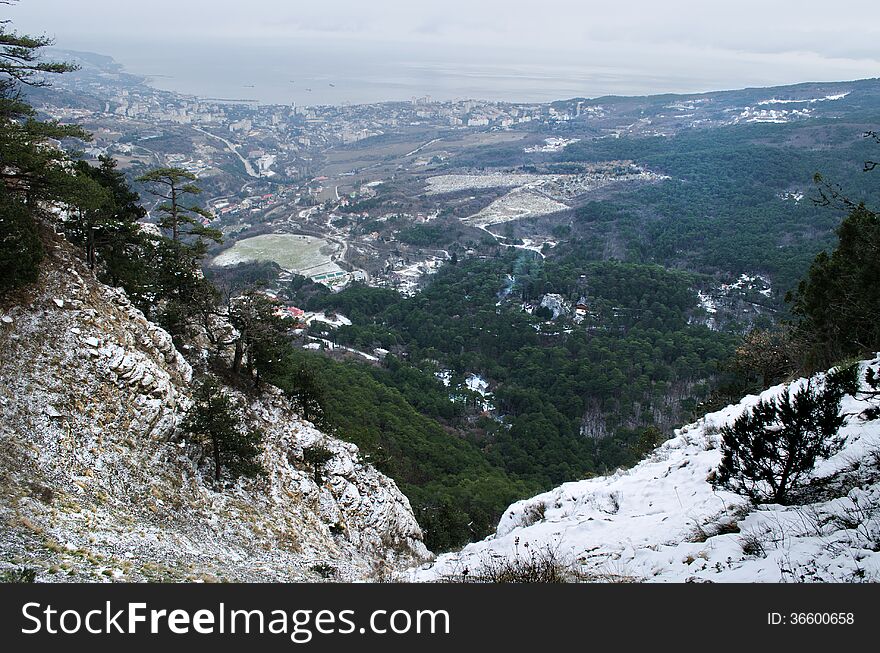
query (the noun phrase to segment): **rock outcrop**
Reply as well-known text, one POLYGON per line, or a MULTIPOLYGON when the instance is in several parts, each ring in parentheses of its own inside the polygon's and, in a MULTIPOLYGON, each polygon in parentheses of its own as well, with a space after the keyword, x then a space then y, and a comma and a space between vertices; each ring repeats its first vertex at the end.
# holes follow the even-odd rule
POLYGON ((233 581, 352 580, 380 573, 384 565, 413 562, 428 556, 409 503, 393 482, 362 461, 355 446, 324 434, 295 414, 276 388, 245 398, 247 422, 265 433, 262 461, 268 475, 222 488, 215 487, 198 466, 199 455, 179 438, 179 426, 191 401, 193 371, 165 331, 148 321, 120 291, 98 283, 63 243, 52 252, 38 282, 0 309, 0 488, 0 567, 28 567, 38 570, 38 580, 229 580, 233 581), (335 454, 318 481, 302 459, 303 448, 318 443, 335 454))

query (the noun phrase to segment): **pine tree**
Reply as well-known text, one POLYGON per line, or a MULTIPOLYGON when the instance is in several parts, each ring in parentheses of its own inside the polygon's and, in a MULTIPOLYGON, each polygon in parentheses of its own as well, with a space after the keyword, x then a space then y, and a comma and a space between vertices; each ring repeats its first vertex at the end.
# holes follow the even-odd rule
POLYGON ((96 167, 84 161, 77 161, 74 168, 81 185, 81 200, 77 201, 73 215, 63 226, 68 239, 84 248, 87 262, 92 270, 100 263, 102 267, 101 275, 115 285, 124 285, 132 277, 149 273, 140 250, 145 242, 138 221, 147 214, 139 204, 139 195, 130 189, 123 174, 116 169, 117 163, 110 157, 102 155, 99 159, 100 165, 96 167), (131 266, 136 266, 136 271, 126 270, 131 266))
POLYGON ((68 200, 73 180, 67 168, 69 157, 64 151, 49 145, 49 139, 79 138, 88 141, 89 135, 77 126, 60 125, 57 121, 38 121, 33 108, 22 99, 21 86, 47 86, 46 75, 62 73, 74 70, 74 66, 64 63, 40 61, 40 50, 53 42, 49 38, 24 35, 10 29, 8 19, 0 22, 0 163, 0 285, 0 293, 35 280, 43 253, 39 222, 44 218, 41 203, 68 200))
POLYGON ((35 281, 38 273, 38 266, 43 256, 43 248, 37 228, 31 213, 26 205, 12 196, 6 190, 5 186, 0 183, 0 293, 35 281))
POLYGON ((333 452, 321 445, 313 445, 303 449, 303 462, 310 467, 312 471, 315 483, 319 485, 323 482, 322 471, 324 467, 334 456, 333 452))
POLYGON ((261 375, 272 377, 280 371, 284 355, 288 348, 287 339, 287 323, 278 314, 280 304, 263 293, 255 290, 250 290, 230 300, 229 317, 231 323, 239 331, 239 336, 235 341, 235 349, 232 370, 236 374, 241 370, 242 362, 246 360, 248 373, 258 383, 261 375))
POLYGON ((246 430, 241 415, 241 409, 237 402, 225 392, 215 380, 209 378, 199 385, 194 395, 194 402, 183 423, 183 429, 190 438, 208 451, 214 462, 215 481, 220 482, 224 469, 232 480, 240 477, 254 477, 266 473, 258 459, 261 452, 262 434, 259 430, 246 430))
MULTIPOLYGON (((813 201, 820 205, 848 209, 848 214, 836 231, 840 242, 832 253, 822 252, 816 257, 806 277, 799 285, 796 293, 789 293, 785 300, 794 302, 793 311, 800 318, 799 328, 811 347, 806 367, 825 367, 845 357, 872 354, 880 348, 880 285, 876 281, 880 276, 880 214, 845 196, 838 188, 827 183, 819 173, 813 178, 818 187, 819 199, 813 201)), ((875 170, 880 162, 866 159, 863 169, 866 173, 875 170)), ((880 135, 873 130, 863 135, 880 145, 880 135)))
POLYGON ((880 276, 880 216, 859 204, 851 211, 838 228, 839 244, 831 254, 820 253, 812 265, 806 279, 802 281, 794 298, 794 312, 801 317, 801 329, 808 335, 813 347, 813 363, 818 366, 828 365, 843 357, 875 352, 880 346, 880 284, 876 283, 880 276))
POLYGON ((319 375, 312 369, 304 364, 300 364, 288 372, 281 384, 288 396, 304 419, 312 422, 319 426, 325 426, 324 417, 327 391, 319 375))
POLYGON ((854 367, 830 374, 821 390, 810 382, 793 392, 788 389, 775 398, 761 401, 753 408, 722 429, 722 461, 715 478, 715 484, 749 497, 757 502, 787 503, 793 491, 813 468, 819 458, 827 457, 839 450, 842 443, 837 437, 838 431, 846 419, 839 413, 842 397, 855 391, 857 385, 856 368, 854 367))
POLYGON ((219 297, 216 289, 204 277, 201 270, 201 262, 207 254, 207 240, 222 242, 220 231, 202 224, 212 218, 209 212, 195 204, 189 204, 189 196, 201 194, 201 190, 191 182, 196 180, 196 176, 181 168, 158 168, 143 175, 137 180, 147 185, 147 191, 165 201, 155 209, 160 215, 158 225, 169 235, 152 238, 149 246, 151 262, 154 271, 153 302, 161 308, 155 319, 174 336, 182 336, 195 317, 213 313, 219 297))
MULTIPOLYGON (((70 72, 77 69, 74 65, 62 62, 45 62, 40 59, 39 50, 53 44, 52 40, 46 37, 36 37, 20 34, 15 31, 6 29, 10 21, 3 19, 0 23, 0 75, 13 82, 38 87, 47 86, 48 83, 43 75, 70 72)), ((16 0, 4 0, 1 4, 14 4, 16 0)))
POLYGON ((198 178, 193 174, 181 168, 167 167, 152 170, 136 179, 147 186, 149 193, 165 201, 154 209, 161 215, 158 225, 168 231, 172 240, 176 243, 184 241, 187 237, 200 239, 205 238, 218 242, 223 241, 220 232, 204 225, 201 219, 209 221, 214 217, 203 208, 195 204, 188 204, 188 196, 201 194, 201 189, 193 183, 198 178))

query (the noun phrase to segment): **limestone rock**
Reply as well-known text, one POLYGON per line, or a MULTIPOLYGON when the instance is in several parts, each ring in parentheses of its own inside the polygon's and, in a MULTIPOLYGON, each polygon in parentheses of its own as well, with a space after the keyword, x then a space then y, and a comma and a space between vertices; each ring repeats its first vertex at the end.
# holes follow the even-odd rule
POLYGON ((397 560, 403 565, 429 556, 408 501, 393 482, 361 459, 356 446, 326 435, 295 413, 277 388, 247 399, 247 422, 265 433, 262 463, 268 475, 257 480, 240 480, 230 487, 215 487, 199 451, 180 437, 180 425, 191 402, 193 370, 164 330, 146 320, 121 291, 99 284, 63 245, 48 258, 29 304, 17 307, 0 330, 0 345, 8 354, 0 368, 0 449, 0 520, 10 528, 0 529, 0 567, 14 559, 39 570, 38 580, 198 580, 205 577, 237 581, 316 580, 316 562, 333 566, 336 580, 362 580, 377 565, 397 560), (319 442, 335 454, 319 485, 302 461, 303 448, 319 442), (69 571, 50 575, 52 566, 69 571), (51 497, 49 504, 32 496, 51 497))

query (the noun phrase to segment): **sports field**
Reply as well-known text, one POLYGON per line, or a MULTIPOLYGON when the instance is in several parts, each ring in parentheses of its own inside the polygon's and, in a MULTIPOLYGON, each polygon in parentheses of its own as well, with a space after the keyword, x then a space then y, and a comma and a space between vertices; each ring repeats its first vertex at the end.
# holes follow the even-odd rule
POLYGON ((340 248, 336 244, 320 238, 296 234, 265 234, 236 242, 232 247, 222 252, 211 261, 214 266, 228 266, 251 261, 274 261, 283 269, 310 277, 343 271, 331 258, 340 248))

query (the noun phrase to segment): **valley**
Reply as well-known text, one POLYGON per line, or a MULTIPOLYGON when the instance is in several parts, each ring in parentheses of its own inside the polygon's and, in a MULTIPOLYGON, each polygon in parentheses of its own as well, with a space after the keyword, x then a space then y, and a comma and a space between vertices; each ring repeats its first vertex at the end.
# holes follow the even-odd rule
MULTIPOLYGON (((155 165, 181 168, 194 176, 205 212, 199 223, 223 234, 222 243, 205 243, 204 273, 227 306, 251 290, 273 301, 293 352, 285 363, 314 375, 323 398, 324 427, 358 446, 366 459, 397 483, 410 502, 429 549, 440 553, 489 535, 510 503, 563 483, 635 465, 679 425, 741 395, 756 383, 730 366, 738 345, 753 329, 773 329, 792 317, 786 294, 795 289, 816 255, 833 244, 841 213, 817 201, 816 172, 845 186, 850 201, 880 205, 879 188, 858 171, 872 153, 867 133, 879 118, 880 81, 864 80, 682 95, 576 98, 545 104, 415 98, 410 102, 339 106, 270 105, 199 98, 156 90, 103 57, 63 52, 82 67, 48 89, 33 89, 29 97, 44 117, 83 124, 95 137, 90 143, 71 142, 88 162, 112 155, 130 183, 155 165)), ((161 208, 143 200, 145 229, 157 229, 161 208)), ((270 383, 289 384, 289 376, 269 374, 270 383)))

